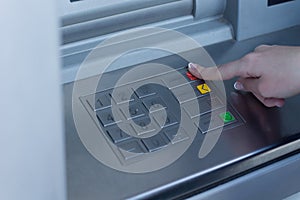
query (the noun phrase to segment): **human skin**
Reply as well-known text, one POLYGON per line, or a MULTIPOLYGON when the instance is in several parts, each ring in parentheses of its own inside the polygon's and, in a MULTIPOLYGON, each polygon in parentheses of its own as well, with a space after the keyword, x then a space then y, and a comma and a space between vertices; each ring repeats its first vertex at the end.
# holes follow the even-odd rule
POLYGON ((300 47, 292 46, 262 45, 257 47, 254 51, 246 55, 240 59, 226 64, 221 65, 218 67, 203 67, 198 64, 190 63, 188 68, 193 75, 201 79, 208 80, 227 80, 237 76, 238 78, 233 87, 237 90, 252 92, 266 107, 282 107, 285 102, 285 98, 287 98, 300 93, 300 47))

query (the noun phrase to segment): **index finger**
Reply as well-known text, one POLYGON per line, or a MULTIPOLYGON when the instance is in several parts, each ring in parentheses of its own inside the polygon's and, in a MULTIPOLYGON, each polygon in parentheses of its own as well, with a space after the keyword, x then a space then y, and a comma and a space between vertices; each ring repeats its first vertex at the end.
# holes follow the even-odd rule
POLYGON ((218 67, 204 67, 197 64, 191 63, 189 63, 188 68, 191 73, 195 76, 201 79, 208 80, 227 80, 232 78, 236 76, 240 76, 244 77, 245 75, 241 69, 241 63, 240 59, 235 61, 221 65, 218 67))

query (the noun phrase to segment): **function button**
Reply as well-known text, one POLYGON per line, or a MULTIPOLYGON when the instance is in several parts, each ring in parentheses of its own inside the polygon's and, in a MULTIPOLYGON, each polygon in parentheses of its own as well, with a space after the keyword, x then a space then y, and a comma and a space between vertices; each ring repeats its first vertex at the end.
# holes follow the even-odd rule
POLYGON ((134 120, 135 124, 136 125, 132 125, 133 128, 137 135, 142 135, 147 133, 156 131, 157 130, 157 126, 156 126, 153 121, 151 124, 151 121, 149 117, 147 116, 139 118, 138 118, 134 120))
POLYGON ((207 113, 213 110, 223 107, 225 104, 222 103, 220 99, 216 96, 206 96, 190 101, 183 104, 183 107, 184 109, 191 118, 193 118, 207 113), (196 106, 199 106, 199 111, 195 110, 196 106), (213 105, 214 107, 211 106, 213 105))
POLYGON ((142 140, 146 147, 149 151, 150 152, 156 151, 168 145, 168 143, 162 134, 157 134, 149 138, 142 139, 142 140))
POLYGON ((150 108, 152 108, 151 111, 152 112, 159 110, 161 110, 163 108, 167 108, 166 104, 165 103, 160 97, 156 96, 155 97, 147 98, 143 100, 143 102, 148 110, 150 111, 150 108))
POLYGON ((189 116, 190 118, 194 118, 201 115, 201 112, 205 111, 204 110, 205 108, 205 110, 209 109, 208 104, 205 100, 200 102, 199 102, 198 99, 194 100, 184 103, 182 106, 185 111, 189 116), (199 110, 195 109, 198 105, 199 106, 199 110))
POLYGON ((170 140, 172 144, 175 144, 182 141, 189 139, 189 137, 187 133, 186 133, 184 129, 179 127, 179 128, 178 130, 178 126, 174 126, 164 130, 164 132, 169 140, 170 140))
MULTIPOLYGON (((105 109, 103 110, 97 111, 97 117, 98 119, 104 127, 106 127, 112 125, 113 125, 120 122, 122 120, 115 121, 114 116, 113 118, 112 110, 110 109, 105 109)), ((121 113, 117 110, 116 111, 118 116, 120 116, 121 113)))
POLYGON ((191 86, 189 85, 184 85, 173 89, 172 90, 173 94, 177 99, 180 104, 191 100, 197 98, 193 90, 193 92, 187 92, 191 90, 191 86))
POLYGON ((223 109, 220 109, 213 112, 207 113, 207 114, 200 116, 200 121, 198 126, 202 133, 205 133, 211 130, 213 130, 221 127, 226 126, 233 123, 237 121, 233 114, 232 113, 234 112, 226 111, 225 113, 223 109), (215 115, 211 117, 211 116, 212 113, 215 115), (210 128, 209 126, 210 124, 210 128))
POLYGON ((147 112, 145 107, 144 106, 141 102, 134 102, 136 103, 131 103, 129 104, 129 108, 124 106, 122 107, 121 105, 121 109, 124 115, 125 115, 125 113, 129 111, 130 116, 126 116, 127 119, 131 119, 143 116, 147 113, 145 112, 147 112), (128 111, 126 110, 129 109, 128 111))
POLYGON ((170 89, 186 84, 188 84, 188 83, 184 77, 184 76, 177 72, 171 72, 166 74, 165 74, 161 77, 166 86, 170 89))
POLYGON ((226 103, 226 101, 222 102, 219 97, 215 96, 216 97, 212 97, 210 100, 210 104, 212 108, 213 107, 212 109, 217 109, 223 107, 226 103))
POLYGON ((190 73, 192 72, 187 71, 186 74, 187 78, 192 81, 197 80, 199 79, 190 73))
POLYGON ((225 124, 232 122, 236 121, 235 120, 235 117, 230 113, 232 112, 227 111, 227 112, 219 114, 219 117, 222 119, 225 124))
POLYGON ((209 130, 213 130, 219 128, 223 126, 223 122, 219 119, 221 118, 215 116, 211 117, 211 113, 207 113, 209 114, 206 114, 200 117, 200 121, 198 126, 197 126, 203 134, 204 133, 205 133, 209 131, 209 130))
POLYGON ((152 114, 153 117, 157 123, 158 124, 162 127, 160 128, 166 127, 177 124, 178 122, 178 121, 174 116, 174 115, 169 112, 171 111, 166 110, 166 112, 156 112, 152 114), (165 119, 164 114, 167 113, 167 117, 165 119))
POLYGON ((139 140, 130 140, 123 142, 118 145, 120 153, 121 153, 125 160, 127 160, 133 158, 142 154, 146 152, 145 147, 139 140))
POLYGON ((110 107, 111 105, 111 99, 107 92, 103 92, 101 93, 97 93, 88 97, 88 102, 91 107, 94 111, 110 107))
POLYGON ((114 92, 110 92, 110 95, 117 104, 119 104, 127 102, 134 101, 135 99, 135 95, 131 89, 132 88, 122 87, 118 87, 120 88, 116 88, 112 91, 114 92))
POLYGON ((210 93, 211 91, 210 87, 205 83, 203 84, 201 84, 197 86, 197 88, 200 92, 202 95, 210 93))
POLYGON ((119 126, 115 126, 113 127, 109 127, 107 130, 107 132, 110 137, 114 143, 118 143, 129 139, 132 137, 126 133, 128 133, 128 130, 125 130, 125 132, 118 127, 119 126))

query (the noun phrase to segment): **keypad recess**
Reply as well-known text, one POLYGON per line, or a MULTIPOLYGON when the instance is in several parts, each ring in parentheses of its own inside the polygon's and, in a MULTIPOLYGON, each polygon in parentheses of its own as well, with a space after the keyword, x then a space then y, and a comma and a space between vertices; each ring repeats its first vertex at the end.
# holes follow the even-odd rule
MULTIPOLYGON (((158 75, 163 85, 155 84, 149 84, 143 85, 135 90, 130 86, 118 88, 118 93, 112 95, 113 89, 102 91, 82 97, 82 101, 91 116, 96 116, 96 120, 94 120, 104 136, 114 145, 120 149, 118 155, 120 159, 127 160, 131 159, 137 156, 158 151, 169 145, 175 145, 189 138, 189 134, 183 128, 179 126, 180 120, 181 112, 185 112, 190 118, 194 122, 196 117, 200 117, 200 123, 192 123, 197 126, 200 134, 209 134, 210 129, 208 127, 210 120, 216 120, 215 127, 209 127, 213 130, 224 126, 229 127, 242 122, 240 116, 232 106, 223 101, 218 91, 213 87, 204 81, 193 77, 185 67, 176 71, 186 78, 186 82, 174 77, 175 71, 158 75), (112 101, 119 106, 116 112, 122 118, 117 120, 113 117, 112 110, 112 101), (193 87, 196 95, 187 93, 186 89, 189 85, 193 87), (211 109, 212 101, 216 111, 215 115, 211 118, 212 108, 211 109), (125 117, 125 113, 128 108, 125 103, 129 104, 129 111, 130 116, 125 117), (129 99, 124 98, 124 95, 130 92, 132 94, 129 99), (164 122, 161 112, 166 112, 167 116, 164 122), (198 105, 201 112, 196 112, 193 108, 198 105), (121 124, 128 124, 125 128, 120 129, 121 124), (185 105, 183 110, 179 109, 183 104, 185 105), (130 125, 129 120, 136 125, 130 125), (178 95, 175 99, 174 91, 178 95), (222 108, 226 107, 226 113, 222 108), (152 118, 153 123, 150 122, 152 118), (158 133, 153 135, 152 133, 158 133)), ((146 77, 142 82, 148 82, 146 77)))

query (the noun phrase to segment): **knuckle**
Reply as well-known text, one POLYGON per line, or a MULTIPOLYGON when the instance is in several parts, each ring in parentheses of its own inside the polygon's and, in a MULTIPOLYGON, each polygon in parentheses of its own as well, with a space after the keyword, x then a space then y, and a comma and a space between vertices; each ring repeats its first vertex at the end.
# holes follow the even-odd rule
POLYGON ((253 53, 255 52, 251 53, 250 53, 244 56, 241 60, 240 74, 241 73, 245 75, 243 76, 249 76, 249 72, 253 71, 256 67, 258 56, 259 56, 258 53, 253 53))
POLYGON ((262 49, 270 47, 270 45, 263 44, 261 45, 260 45, 256 48, 262 48, 262 49))
POLYGON ((252 65, 253 61, 255 61, 256 57, 256 53, 252 52, 254 53, 250 53, 246 55, 242 58, 243 63, 247 65, 247 64, 250 65, 248 64, 252 65))
POLYGON ((249 66, 247 67, 255 65, 256 60, 258 56, 257 53, 253 53, 255 52, 251 53, 250 53, 246 55, 242 58, 243 66, 249 66))
POLYGON ((258 46, 255 48, 255 51, 266 48, 268 46, 263 44, 258 46))

